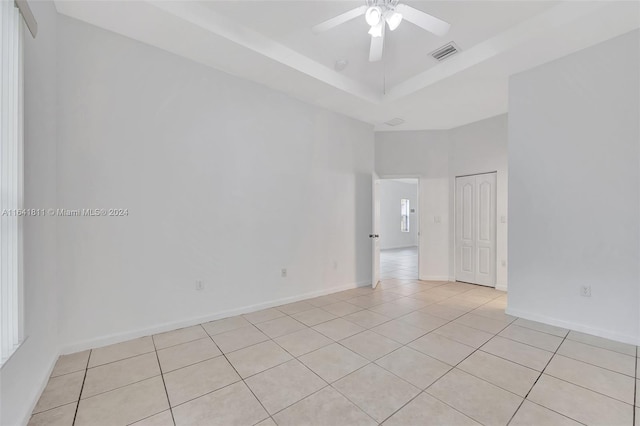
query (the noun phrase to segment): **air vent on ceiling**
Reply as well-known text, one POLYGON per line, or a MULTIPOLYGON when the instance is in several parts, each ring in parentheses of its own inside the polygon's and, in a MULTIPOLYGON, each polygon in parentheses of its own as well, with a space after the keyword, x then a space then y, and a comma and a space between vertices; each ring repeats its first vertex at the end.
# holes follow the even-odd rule
POLYGON ((454 42, 451 42, 439 48, 432 52, 431 51, 431 56, 437 60, 442 61, 459 52, 460 50, 454 42))
POLYGON ((390 126, 396 126, 404 123, 404 120, 396 117, 384 123, 387 125, 390 126))

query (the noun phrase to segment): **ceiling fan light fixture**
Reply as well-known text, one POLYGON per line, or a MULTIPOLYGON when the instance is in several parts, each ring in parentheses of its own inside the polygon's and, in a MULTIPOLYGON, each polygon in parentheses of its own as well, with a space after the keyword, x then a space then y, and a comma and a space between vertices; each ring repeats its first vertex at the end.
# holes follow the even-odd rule
POLYGON ((372 6, 367 9, 367 10, 365 14, 366 23, 372 27, 373 27, 379 24, 382 19, 382 11, 380 7, 376 6, 372 6))
POLYGON ((393 31, 399 26, 402 21, 403 17, 402 14, 392 10, 391 10, 385 14, 385 19, 388 25, 390 30, 393 31))
POLYGON ((371 36, 376 38, 382 36, 382 32, 384 24, 384 21, 374 26, 371 26, 370 30, 368 32, 371 36))

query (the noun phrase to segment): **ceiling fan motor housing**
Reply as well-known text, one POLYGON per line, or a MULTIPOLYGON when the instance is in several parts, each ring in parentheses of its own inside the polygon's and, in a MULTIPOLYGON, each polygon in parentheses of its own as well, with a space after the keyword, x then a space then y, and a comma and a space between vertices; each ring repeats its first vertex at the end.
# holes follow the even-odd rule
MULTIPOLYGON (((395 30, 399 26, 403 16, 394 9, 398 3, 398 0, 367 0, 367 9, 365 15, 365 19, 368 25, 369 25, 373 28, 384 24, 385 20, 391 31, 395 30)), ((374 33, 370 32, 371 35, 375 36, 379 36, 379 30, 374 33)))

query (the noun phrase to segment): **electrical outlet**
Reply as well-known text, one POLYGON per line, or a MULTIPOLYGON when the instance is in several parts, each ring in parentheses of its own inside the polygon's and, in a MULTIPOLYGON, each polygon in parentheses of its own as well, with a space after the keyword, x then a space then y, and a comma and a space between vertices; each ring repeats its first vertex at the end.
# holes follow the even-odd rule
POLYGON ((585 285, 580 287, 580 292, 581 296, 586 297, 591 297, 591 286, 590 286, 585 285))
POLYGON ((286 278, 287 276, 287 269, 285 268, 284 267, 281 271, 281 277, 286 278))
POLYGON ((203 281, 199 280, 197 280, 195 284, 195 288, 197 291, 201 291, 204 290, 204 286, 203 281))

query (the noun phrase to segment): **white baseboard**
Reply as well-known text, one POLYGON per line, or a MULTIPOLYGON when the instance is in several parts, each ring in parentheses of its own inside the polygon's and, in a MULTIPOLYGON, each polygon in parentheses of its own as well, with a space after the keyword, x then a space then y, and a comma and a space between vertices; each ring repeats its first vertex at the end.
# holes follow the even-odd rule
POLYGON ((420 276, 419 280, 426 281, 451 281, 449 276, 441 276, 429 275, 427 276, 420 276))
POLYGON ((60 353, 67 354, 100 347, 122 342, 133 339, 195 325, 224 318, 253 312, 264 309, 315 297, 321 296, 337 292, 371 285, 371 280, 316 291, 303 294, 223 311, 199 317, 159 324, 130 331, 103 336, 67 344, 62 347, 60 353))
POLYGON ((596 328, 577 323, 572 322, 537 314, 535 313, 507 307, 504 313, 525 319, 539 322, 596 336, 633 345, 640 345, 640 340, 639 336, 635 336, 619 333, 614 331, 596 328))
POLYGON ((33 394, 32 398, 30 398, 30 403, 21 424, 25 426, 28 425, 32 413, 35 407, 39 400, 41 395, 49 381, 49 379, 52 373, 56 363, 60 355, 60 350, 54 352, 54 356, 49 365, 44 376, 41 380, 39 385, 33 394))
POLYGON ((495 289, 500 291, 507 292, 507 285, 505 284, 497 284, 495 287, 495 289))

